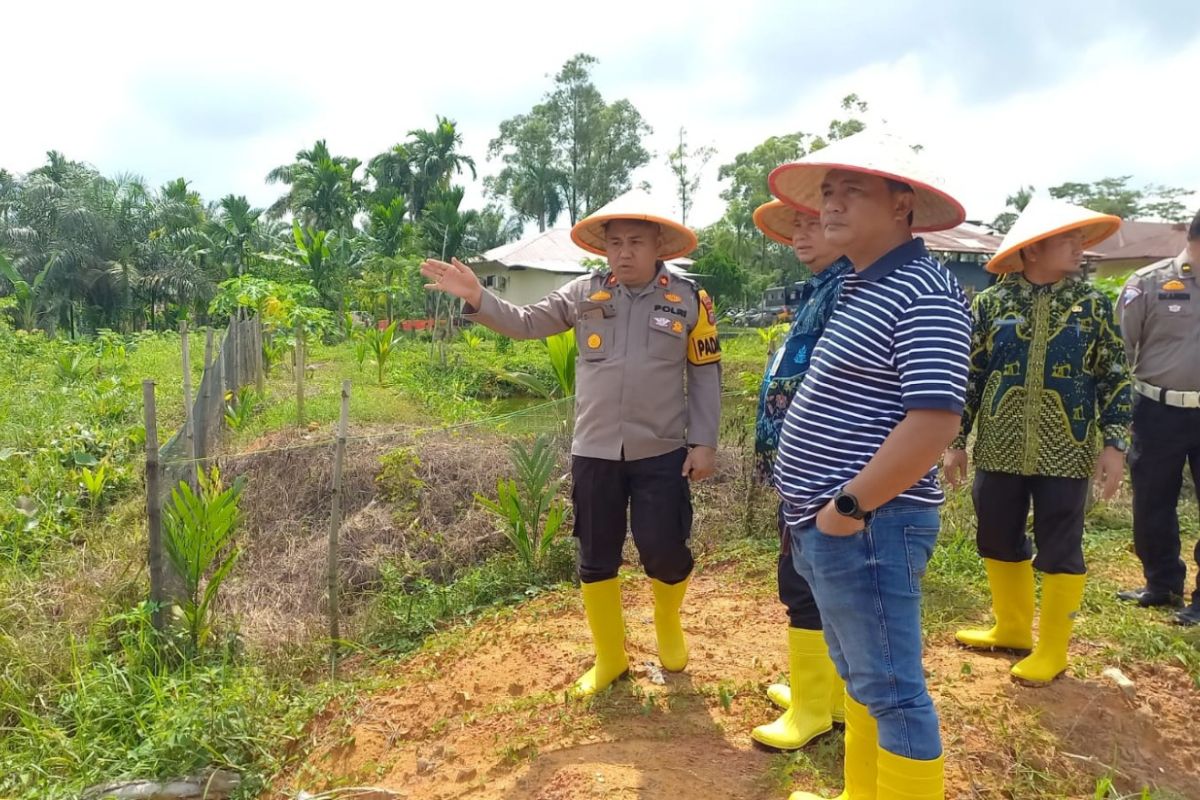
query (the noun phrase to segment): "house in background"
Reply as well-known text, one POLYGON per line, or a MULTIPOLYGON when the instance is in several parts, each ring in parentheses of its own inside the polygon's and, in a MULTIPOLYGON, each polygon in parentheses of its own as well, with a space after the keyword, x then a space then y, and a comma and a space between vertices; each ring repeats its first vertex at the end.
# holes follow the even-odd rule
POLYGON ((988 287, 996 278, 985 270, 986 263, 999 249, 1001 238, 982 225, 970 222, 966 222, 948 231, 922 233, 927 249, 948 269, 954 274, 967 294, 971 295, 988 287))
POLYGON ((1094 274, 1100 277, 1121 276, 1153 263, 1178 256, 1186 246, 1188 225, 1184 223, 1171 223, 1128 220, 1123 222, 1117 234, 1091 248, 1098 254, 1091 264, 1094 274))
MULTIPOLYGON (((476 274, 484 286, 503 299, 518 305, 533 303, 577 277, 590 271, 588 264, 605 264, 604 259, 579 247, 570 239, 570 230, 556 228, 489 250, 480 256, 465 262, 476 274)), ((690 277, 691 259, 678 258, 667 262, 667 268, 679 274, 690 277)))

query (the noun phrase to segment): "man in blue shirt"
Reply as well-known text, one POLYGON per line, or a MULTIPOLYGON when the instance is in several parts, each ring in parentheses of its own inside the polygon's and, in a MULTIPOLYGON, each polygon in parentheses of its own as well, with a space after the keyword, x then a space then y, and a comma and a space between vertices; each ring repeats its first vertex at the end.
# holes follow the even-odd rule
MULTIPOLYGON (((843 279, 852 267, 825 239, 818 216, 799 211, 776 199, 760 206, 754 213, 754 222, 766 237, 791 247, 798 260, 808 267, 813 276, 802 285, 794 319, 785 342, 770 355, 760 388, 755 435, 755 477, 770 486, 780 431, 788 408, 807 371, 812 352, 836 304, 843 279)), ((767 696, 786 711, 775 721, 752 729, 752 738, 764 746, 781 750, 799 749, 843 721, 844 684, 838 677, 823 636, 821 618, 810 587, 793 564, 781 502, 778 515, 781 547, 777 570, 779 598, 788 611, 789 685, 772 684, 767 696)))
MULTIPOLYGON (((783 498, 796 567, 812 586, 834 662, 847 685, 844 800, 867 798, 931 800, 945 797, 939 722, 924 680, 920 618, 921 581, 939 530, 938 506, 945 500, 935 474, 941 451, 955 438, 964 403, 971 330, 968 304, 956 280, 912 233, 952 228, 964 219, 963 207, 927 176, 916 152, 893 136, 870 129, 775 170, 769 178, 774 194, 792 205, 819 210, 826 238, 854 265, 785 420, 776 463, 775 482, 783 498)), ((813 795, 797 792, 792 800, 812 800, 813 795)))

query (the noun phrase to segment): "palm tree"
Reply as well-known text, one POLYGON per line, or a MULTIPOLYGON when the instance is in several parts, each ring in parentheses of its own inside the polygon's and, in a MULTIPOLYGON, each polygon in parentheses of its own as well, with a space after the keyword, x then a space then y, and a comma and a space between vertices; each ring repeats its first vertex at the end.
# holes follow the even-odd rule
POLYGON ((325 230, 349 231, 353 226, 353 219, 359 209, 364 186, 362 181, 354 175, 362 163, 358 159, 331 155, 325 140, 318 140, 312 149, 298 151, 295 162, 272 169, 266 177, 268 183, 285 183, 291 188, 268 209, 268 215, 278 218, 290 210, 305 226, 325 230))
POLYGON ((496 204, 490 204, 475 214, 466 233, 464 247, 467 252, 473 255, 480 254, 518 239, 522 235, 523 225, 519 217, 507 214, 504 208, 496 204))
POLYGON ((378 154, 368 162, 367 173, 374 184, 371 194, 371 205, 387 205, 397 198, 407 198, 411 192, 413 179, 411 155, 403 144, 396 144, 386 152, 378 154))
POLYGON ((262 239, 260 221, 263 211, 252 207, 246 197, 229 194, 222 198, 209 224, 209 234, 216 245, 220 263, 225 266, 227 277, 242 276, 247 270, 250 253, 259 248, 262 239))
POLYGON ((441 260, 448 260, 459 255, 470 228, 475 222, 478 212, 472 210, 458 211, 465 193, 463 187, 456 186, 435 196, 430 202, 422 219, 422 226, 430 252, 441 260))
POLYGON ((409 132, 410 142, 406 149, 410 156, 413 177, 409 201, 414 221, 420 219, 427 205, 437 193, 450 190, 450 180, 453 175, 462 173, 464 167, 469 168, 473 179, 477 177, 474 159, 459 152, 463 140, 455 122, 438 115, 436 128, 429 130, 413 130, 409 132))

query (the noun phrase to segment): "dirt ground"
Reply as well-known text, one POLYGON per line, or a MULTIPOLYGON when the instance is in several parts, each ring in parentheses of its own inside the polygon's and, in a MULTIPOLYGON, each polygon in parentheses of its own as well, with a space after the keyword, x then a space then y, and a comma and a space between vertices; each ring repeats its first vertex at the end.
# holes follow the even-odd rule
MULTIPOLYGON (((630 573, 623 585, 633 676, 591 702, 567 701, 565 691, 590 662, 590 644, 579 601, 573 593, 551 594, 440 637, 388 674, 382 690, 349 706, 330 708, 311 726, 300 763, 279 778, 264 797, 279 798, 339 789, 331 796, 370 799, 580 800, 595 797, 664 800, 691 798, 783 799, 793 787, 835 793, 840 789, 841 733, 832 732, 799 758, 767 752, 751 744, 749 729, 777 714, 765 698, 765 686, 785 671, 785 621, 776 601, 729 566, 715 566, 696 575, 682 615, 692 654, 687 672, 657 680, 650 587, 644 578, 630 573)), ((1193 730, 1200 713, 1200 694, 1183 670, 1163 665, 1125 671, 1137 687, 1131 698, 1106 679, 1061 678, 1049 689, 1015 686, 1007 674, 1014 657, 963 651, 948 639, 929 641, 926 661, 930 686, 942 716, 947 756, 948 798, 1093 798, 1098 779, 1107 776, 1125 794, 1148 786, 1162 797, 1200 798, 1200 741, 1193 730)))

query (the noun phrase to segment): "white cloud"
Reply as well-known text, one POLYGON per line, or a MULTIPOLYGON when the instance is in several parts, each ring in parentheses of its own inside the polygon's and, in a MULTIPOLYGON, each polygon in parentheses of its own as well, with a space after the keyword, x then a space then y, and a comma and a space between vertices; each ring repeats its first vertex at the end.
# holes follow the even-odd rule
MULTIPOLYGON (((963 29, 948 49, 917 42, 902 55, 874 56, 870 47, 827 48, 840 62, 813 70, 803 45, 822 33, 820 14, 842 14, 842 4, 813 4, 813 29, 797 30, 795 51, 777 52, 794 5, 783 3, 651 3, 623 0, 574 12, 560 2, 403 4, 382 7, 364 1, 271 3, 218 0, 200 6, 156 3, 22 4, 6 10, 6 120, 0 123, 0 165, 19 172, 34 168, 51 147, 108 172, 134 171, 156 184, 183 174, 209 199, 234 191, 267 205, 280 191, 262 182, 266 172, 321 137, 337 152, 365 159, 404 138, 410 128, 431 126, 436 112, 456 119, 482 176, 496 169, 484 156, 500 120, 528 109, 550 85, 550 76, 577 51, 600 57, 594 78, 606 98, 630 97, 654 128, 655 162, 640 173, 663 194, 672 180, 664 160, 683 124, 693 145, 714 144, 720 151, 708 166, 692 220, 703 225, 721 214, 716 167, 771 135, 797 130, 821 131, 851 90, 870 102, 873 119, 883 118, 926 146, 927 155, 944 164, 972 216, 991 219, 1014 188, 1131 173, 1137 185, 1151 182, 1200 188, 1200 159, 1195 157, 1194 123, 1182 112, 1200 68, 1200 29, 1184 47, 1159 48, 1139 26, 1124 26, 1088 43, 1036 27, 1035 48, 1071 48, 1070 68, 1049 70, 1042 83, 1023 74, 1018 93, 996 91, 979 100, 977 71, 959 70, 951 55, 985 32, 963 29), (759 49, 768 33, 775 51, 759 49)), ((1002 90, 1013 62, 994 64, 994 82, 1002 90)), ((854 6, 864 27, 873 19, 870 2, 854 6)), ((468 203, 484 201, 478 183, 468 192, 468 203)), ((1019 42, 1012 42, 1011 59, 1024 58, 1019 42)))

